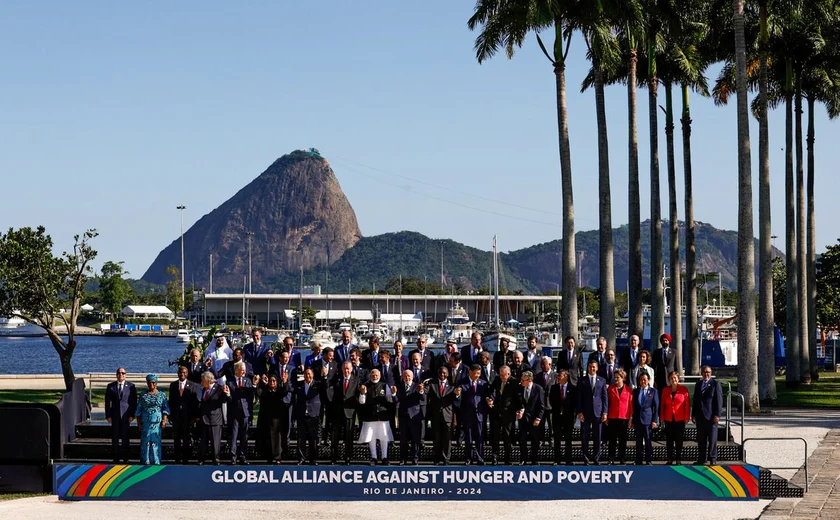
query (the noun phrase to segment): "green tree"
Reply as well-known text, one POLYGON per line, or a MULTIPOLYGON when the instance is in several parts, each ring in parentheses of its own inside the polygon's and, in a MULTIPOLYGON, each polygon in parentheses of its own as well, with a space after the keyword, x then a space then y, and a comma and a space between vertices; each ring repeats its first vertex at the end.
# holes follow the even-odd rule
MULTIPOLYGON (((302 321, 307 321, 311 324, 315 323, 317 311, 314 307, 304 305, 302 313, 302 321)), ((294 305, 291 309, 297 314, 298 307, 294 305)))
POLYGON ((110 313, 115 317, 121 310, 125 302, 131 293, 130 287, 123 277, 129 273, 123 269, 124 261, 116 262, 108 261, 103 264, 100 275, 97 277, 99 282, 99 296, 102 306, 106 312, 110 313))
POLYGON ((6 234, 0 235, 0 315, 7 317, 17 317, 44 329, 59 357, 66 389, 70 390, 75 380, 72 364, 72 357, 76 347, 75 331, 85 284, 94 272, 88 263, 96 257, 96 252, 88 243, 97 236, 96 230, 89 230, 81 235, 76 235, 73 250, 56 257, 52 252, 53 242, 43 226, 36 229, 25 227, 17 230, 10 228, 6 234), (69 313, 59 312, 64 305, 69 309, 69 313))
POLYGON ((816 284, 817 288, 816 305, 817 321, 822 329, 837 329, 840 325, 840 244, 827 246, 826 251, 819 256, 816 265, 816 284))
POLYGON ((184 308, 183 303, 181 298, 180 271, 177 267, 173 265, 166 268, 166 274, 170 276, 170 280, 166 281, 166 302, 176 316, 177 317, 184 308))

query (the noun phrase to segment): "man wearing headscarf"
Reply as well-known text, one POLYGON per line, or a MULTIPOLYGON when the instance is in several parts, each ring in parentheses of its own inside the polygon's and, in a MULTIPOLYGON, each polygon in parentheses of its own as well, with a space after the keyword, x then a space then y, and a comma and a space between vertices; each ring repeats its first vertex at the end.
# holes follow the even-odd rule
POLYGON ((652 367, 654 370, 654 387, 657 389, 662 389, 668 386, 668 373, 679 369, 676 364, 676 350, 679 346, 671 347, 672 338, 669 334, 665 333, 660 336, 659 341, 661 346, 654 353, 652 363, 652 367))

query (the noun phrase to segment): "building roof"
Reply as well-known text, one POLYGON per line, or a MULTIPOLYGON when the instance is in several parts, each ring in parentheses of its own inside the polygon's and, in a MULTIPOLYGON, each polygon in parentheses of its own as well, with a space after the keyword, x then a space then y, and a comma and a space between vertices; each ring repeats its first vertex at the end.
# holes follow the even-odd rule
POLYGON ((123 308, 121 312, 125 314, 174 314, 169 308, 165 306, 143 305, 128 305, 123 308))

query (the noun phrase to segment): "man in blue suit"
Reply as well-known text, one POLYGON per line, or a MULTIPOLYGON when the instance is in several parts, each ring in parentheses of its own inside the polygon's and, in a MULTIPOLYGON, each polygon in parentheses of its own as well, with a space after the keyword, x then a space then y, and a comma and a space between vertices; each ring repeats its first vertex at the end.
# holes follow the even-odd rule
POLYGON ((426 392, 422 381, 414 381, 413 372, 409 370, 405 370, 400 380, 391 391, 397 403, 400 429, 401 464, 406 465, 410 459, 413 465, 419 464, 420 453, 422 442, 422 428, 426 413, 426 392))
MULTIPOLYGON (((317 465, 316 458, 320 423, 321 399, 323 387, 320 381, 315 381, 313 370, 308 368, 304 372, 304 380, 293 387, 294 414, 298 427, 298 454, 299 460, 298 465, 303 465, 307 463, 311 465, 317 465)), ((287 388, 291 390, 291 386, 287 381, 287 388)))
POLYGON ((639 387, 633 390, 633 416, 632 425, 635 430, 636 442, 636 464, 641 466, 644 453, 644 465, 650 465, 652 458, 652 448, 651 439, 652 429, 656 429, 658 420, 659 401, 657 391, 650 386, 649 375, 644 372, 639 375, 639 387))
POLYGON ((267 365, 269 361, 268 354, 271 350, 271 343, 261 341, 263 332, 261 328, 253 328, 252 333, 253 341, 245 345, 243 349, 244 360, 252 365, 254 374, 262 376, 268 373, 267 365))
POLYGON ((542 436, 543 427, 541 425, 545 411, 545 395, 543 387, 533 383, 534 374, 530 371, 524 371, 521 376, 521 407, 517 413, 520 426, 520 465, 524 465, 529 461, 533 465, 538 465, 538 451, 542 436), (526 448, 530 439, 530 451, 526 448))
POLYGON ((227 379, 227 385, 230 391, 230 401, 227 406, 231 458, 232 464, 240 463, 247 466, 248 432, 253 416, 254 396, 256 387, 246 373, 246 366, 244 361, 239 361, 234 366, 234 377, 227 379))
POLYGON ((489 385, 480 378, 482 368, 477 364, 470 366, 469 381, 456 388, 456 397, 460 395, 460 408, 458 417, 464 431, 466 446, 466 466, 475 462, 480 465, 484 465, 483 454, 484 430, 485 418, 489 411, 487 400, 490 396, 489 385))
POLYGON ((696 384, 691 411, 692 417, 692 423, 696 423, 697 429, 698 455, 697 465, 702 465, 706 463, 708 457, 709 464, 716 465, 717 453, 717 436, 719 420, 723 406, 723 394, 721 385, 716 379, 712 378, 712 372, 711 367, 704 365, 701 369, 702 381, 696 384))
POLYGON ((111 383, 106 387, 105 398, 105 405, 106 419, 111 426, 112 432, 112 444, 113 462, 116 463, 120 460, 127 463, 129 457, 128 453, 129 441, 129 425, 135 419, 137 403, 137 393, 134 384, 126 380, 126 369, 121 367, 116 370, 116 381, 111 383))
POLYGON ((351 333, 348 329, 341 332, 341 342, 335 349, 335 359, 341 366, 345 361, 349 361, 350 357, 350 351, 354 348, 358 348, 357 345, 351 343, 352 337, 351 333))
POLYGON ((587 364, 587 374, 578 380, 577 389, 577 410, 582 432, 582 449, 585 464, 599 465, 601 442, 602 424, 606 422, 608 411, 608 401, 606 380, 597 376, 598 364, 597 360, 593 359, 587 364), (589 450, 590 440, 594 444, 591 456, 589 450))
POLYGON ((427 348, 427 339, 423 336, 419 336, 416 342, 417 348, 413 349, 410 354, 410 357, 417 353, 419 353, 421 357, 421 365, 424 370, 429 372, 433 369, 434 359, 435 357, 431 350, 427 348))

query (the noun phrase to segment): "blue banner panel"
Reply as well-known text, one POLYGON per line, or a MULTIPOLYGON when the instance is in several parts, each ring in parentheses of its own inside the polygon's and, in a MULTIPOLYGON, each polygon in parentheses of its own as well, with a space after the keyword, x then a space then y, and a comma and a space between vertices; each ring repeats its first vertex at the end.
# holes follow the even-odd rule
POLYGON ((713 466, 550 466, 489 466, 477 468, 454 466, 381 467, 355 466, 158 466, 91 464, 54 465, 54 489, 59 498, 65 500, 204 500, 293 500, 407 500, 521 500, 524 495, 531 500, 554 500, 600 498, 659 500, 758 500, 758 467, 745 465, 713 466), (668 494, 653 484, 668 481, 668 494))

